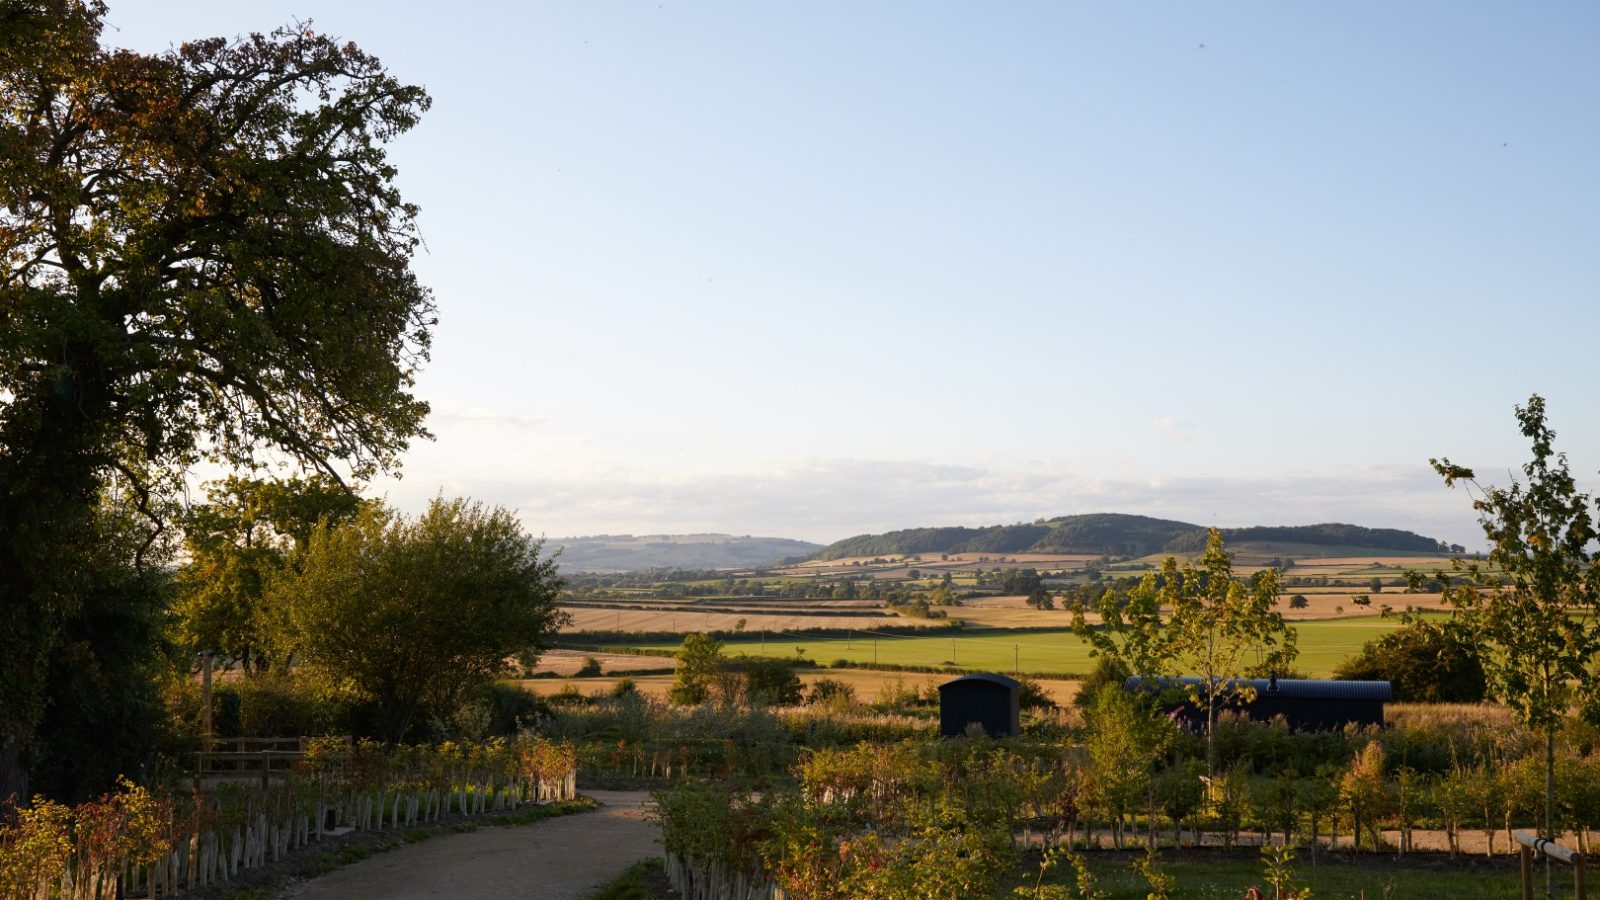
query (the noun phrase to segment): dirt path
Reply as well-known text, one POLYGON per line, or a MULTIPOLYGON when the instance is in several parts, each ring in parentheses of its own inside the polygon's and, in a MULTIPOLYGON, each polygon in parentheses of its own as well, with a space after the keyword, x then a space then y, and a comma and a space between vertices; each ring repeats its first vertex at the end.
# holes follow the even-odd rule
POLYGON ((644 820, 645 792, 590 791, 584 792, 606 805, 597 811, 551 819, 525 826, 487 828, 475 832, 443 836, 379 855, 293 887, 281 896, 298 900, 343 900, 347 898, 384 898, 388 900, 418 900, 443 897, 470 897, 491 900, 575 900, 615 877, 635 861, 659 854, 659 827, 644 820))

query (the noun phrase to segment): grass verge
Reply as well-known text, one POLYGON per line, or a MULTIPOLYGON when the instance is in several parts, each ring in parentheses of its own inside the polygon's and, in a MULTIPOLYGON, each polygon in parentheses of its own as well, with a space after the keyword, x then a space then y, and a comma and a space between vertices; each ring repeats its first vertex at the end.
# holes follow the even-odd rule
POLYGON ((649 858, 635 863, 607 885, 586 896, 585 900, 669 900, 678 896, 670 889, 663 867, 663 860, 659 858, 649 858))

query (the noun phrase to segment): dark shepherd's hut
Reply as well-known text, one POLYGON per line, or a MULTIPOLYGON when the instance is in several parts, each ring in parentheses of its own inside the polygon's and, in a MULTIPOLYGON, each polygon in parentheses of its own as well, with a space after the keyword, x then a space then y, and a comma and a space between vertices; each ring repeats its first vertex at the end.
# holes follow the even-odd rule
POLYGON ((970 723, 978 723, 992 737, 1017 736, 1020 732, 1019 703, 1020 683, 1006 676, 990 673, 972 673, 940 684, 941 718, 941 735, 947 737, 964 735, 970 723))
MULTIPOLYGON (((1252 719, 1265 721, 1282 714, 1292 730, 1338 730, 1348 724, 1381 726, 1384 721, 1384 704, 1394 699, 1389 681, 1352 681, 1273 678, 1269 679, 1240 679, 1232 683, 1250 686, 1256 692, 1253 700, 1232 699, 1221 708, 1244 711, 1252 719)), ((1179 695, 1203 684, 1199 677, 1146 679, 1133 675, 1125 681, 1124 689, 1130 691, 1157 691, 1171 695, 1179 695)), ((1204 728, 1205 711, 1175 697, 1166 704, 1192 725, 1204 728)))

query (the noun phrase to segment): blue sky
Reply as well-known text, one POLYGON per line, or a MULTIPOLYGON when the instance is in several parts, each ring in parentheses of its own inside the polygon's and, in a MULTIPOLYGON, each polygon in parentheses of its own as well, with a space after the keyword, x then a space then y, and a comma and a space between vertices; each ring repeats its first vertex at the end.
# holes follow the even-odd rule
POLYGON ((827 539, 900 526, 1008 522, 1083 511, 1137 512, 1221 525, 1351 521, 1479 544, 1468 497, 1442 487, 1426 460, 1444 454, 1498 483, 1527 456, 1511 412, 1534 391, 1546 396, 1559 443, 1589 485, 1600 462, 1600 400, 1589 343, 1600 333, 1600 116, 1600 6, 1586 3, 1096 4, 587 2, 454 5, 373 2, 112 0, 106 42, 150 51, 187 38, 265 30, 301 17, 380 56, 399 78, 428 87, 435 107, 392 151, 406 197, 420 205, 427 248, 415 265, 441 306, 433 361, 419 380, 438 439, 410 452, 402 479, 373 486, 409 510, 442 490, 512 507, 536 534, 721 531, 827 539))

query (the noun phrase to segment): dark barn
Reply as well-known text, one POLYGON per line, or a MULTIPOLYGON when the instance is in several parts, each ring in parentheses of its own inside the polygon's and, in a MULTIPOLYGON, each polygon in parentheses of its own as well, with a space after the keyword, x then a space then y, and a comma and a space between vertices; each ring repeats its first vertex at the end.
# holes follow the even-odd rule
MULTIPOLYGON (((1256 693, 1252 702, 1235 699, 1221 705, 1219 709, 1243 710, 1251 719, 1266 721, 1282 714, 1291 729, 1308 731, 1341 729, 1348 724, 1381 726, 1384 722, 1384 704, 1393 699, 1390 682, 1295 679, 1239 679, 1236 683, 1253 687, 1256 693)), ((1184 691, 1202 684, 1202 679, 1195 677, 1154 679, 1148 685, 1138 675, 1125 680, 1124 689, 1130 691, 1184 691)), ((1175 698, 1166 704, 1168 710, 1176 710, 1191 725, 1204 728, 1205 709, 1175 698)))
POLYGON ((969 724, 978 723, 992 738, 1015 736, 1020 733, 1019 697, 1020 683, 1006 676, 990 673, 972 673, 946 682, 939 687, 941 712, 941 735, 947 737, 964 736, 969 724))

